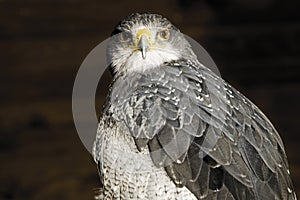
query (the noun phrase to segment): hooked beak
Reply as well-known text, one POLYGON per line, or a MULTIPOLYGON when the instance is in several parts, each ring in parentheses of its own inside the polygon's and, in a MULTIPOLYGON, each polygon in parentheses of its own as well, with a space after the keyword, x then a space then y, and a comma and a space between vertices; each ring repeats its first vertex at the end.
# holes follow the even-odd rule
POLYGON ((142 54, 143 59, 146 59, 146 54, 149 48, 149 42, 150 34, 149 30, 143 29, 141 30, 139 30, 137 34, 137 44, 139 45, 137 45, 142 54))

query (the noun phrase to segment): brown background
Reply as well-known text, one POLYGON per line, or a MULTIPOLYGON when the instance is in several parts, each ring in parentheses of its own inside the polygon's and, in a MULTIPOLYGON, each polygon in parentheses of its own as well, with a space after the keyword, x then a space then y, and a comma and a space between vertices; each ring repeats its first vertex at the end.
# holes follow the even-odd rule
MULTIPOLYGON (((293 180, 299 196, 300 192, 300 137, 298 129, 299 124, 300 80, 300 0, 294 0, 164 0, 130 0, 101 2, 94 0, 0 0, 0 88, 0 159, 0 199, 92 199, 98 184, 97 169, 90 156, 81 143, 72 122, 71 99, 73 82, 80 64, 91 49, 108 37, 115 24, 125 16, 131 13, 148 11, 162 14, 171 20, 186 34, 197 40, 211 55, 217 64, 224 78, 247 96, 261 108, 271 120, 283 138, 288 156, 293 180)), ((103 100, 103 96, 99 95, 98 111, 103 100)), ((101 84, 106 86, 106 76, 101 84)))

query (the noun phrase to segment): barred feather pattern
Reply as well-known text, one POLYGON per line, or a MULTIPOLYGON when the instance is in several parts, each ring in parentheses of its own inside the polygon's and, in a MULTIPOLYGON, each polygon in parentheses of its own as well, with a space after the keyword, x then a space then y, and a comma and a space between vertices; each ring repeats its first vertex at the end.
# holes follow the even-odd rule
POLYGON ((110 94, 99 127, 93 151, 95 161, 99 163, 99 170, 104 188, 104 199, 237 199, 265 199, 275 199, 294 200, 296 197, 289 174, 287 159, 281 138, 271 123, 255 105, 226 82, 204 66, 185 60, 180 60, 169 63, 165 63, 160 67, 140 73, 126 73, 117 75, 110 89, 110 94))
POLYGON ((117 124, 113 125, 108 125, 107 121, 101 120, 98 131, 104 134, 98 134, 94 149, 97 153, 96 160, 99 160, 98 167, 103 187, 102 193, 98 199, 112 200, 110 199, 126 200, 131 199, 135 200, 142 199, 160 200, 165 199, 188 200, 196 200, 196 197, 186 188, 178 188, 169 178, 163 168, 157 168, 152 161, 148 149, 139 152, 136 147, 133 138, 117 126, 117 124))

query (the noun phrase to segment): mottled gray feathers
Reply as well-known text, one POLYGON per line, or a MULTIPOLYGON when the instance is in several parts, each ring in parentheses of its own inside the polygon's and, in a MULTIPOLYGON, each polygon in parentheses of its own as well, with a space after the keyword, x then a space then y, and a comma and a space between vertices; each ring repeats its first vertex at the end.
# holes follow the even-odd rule
POLYGON ((171 30, 175 30, 178 31, 178 29, 168 20, 162 16, 157 14, 145 13, 139 14, 141 13, 133 13, 118 23, 111 34, 112 35, 118 34, 119 33, 123 31, 129 31, 137 25, 137 24, 141 26, 149 26, 153 24, 159 24, 159 27, 162 27, 167 28, 171 30))
MULTIPOLYGON (((295 199, 292 192, 292 185, 288 172, 288 166, 282 142, 278 134, 270 122, 254 104, 207 68, 202 67, 188 61, 183 60, 171 63, 167 63, 154 70, 150 70, 143 73, 137 73, 123 74, 115 80, 110 97, 110 102, 107 106, 107 110, 114 120, 124 125, 134 139, 138 150, 149 148, 152 160, 157 167, 164 167, 168 175, 178 187, 186 186, 199 199, 295 199)), ((122 23, 118 26, 126 28, 127 24, 122 23)), ((135 18, 140 16, 134 15, 129 18, 135 18)), ((148 21, 147 17, 142 20, 148 21)))

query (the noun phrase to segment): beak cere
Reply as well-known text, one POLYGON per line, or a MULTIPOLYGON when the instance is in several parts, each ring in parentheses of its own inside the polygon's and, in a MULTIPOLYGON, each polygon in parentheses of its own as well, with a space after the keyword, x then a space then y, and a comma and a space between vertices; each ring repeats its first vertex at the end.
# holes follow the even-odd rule
POLYGON ((140 30, 137 34, 138 43, 138 47, 142 54, 143 59, 146 59, 146 54, 149 47, 149 39, 150 33, 149 35, 148 31, 143 29, 144 30, 140 30))

